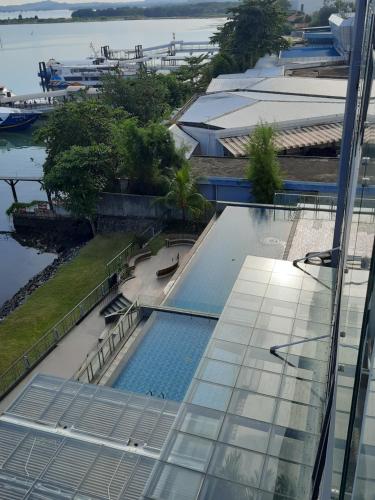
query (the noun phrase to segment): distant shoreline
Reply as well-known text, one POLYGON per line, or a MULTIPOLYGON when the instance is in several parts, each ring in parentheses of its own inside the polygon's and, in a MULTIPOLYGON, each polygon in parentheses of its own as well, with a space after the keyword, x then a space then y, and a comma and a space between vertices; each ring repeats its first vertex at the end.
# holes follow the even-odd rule
POLYGON ((205 19, 226 18, 226 15, 224 14, 200 15, 195 16, 193 15, 186 16, 152 17, 142 16, 120 17, 112 16, 114 17, 91 18, 40 18, 36 19, 34 18, 16 19, 18 18, 10 19, 0 19, 0 25, 10 25, 45 24, 68 23, 83 23, 92 22, 115 21, 134 21, 138 20, 181 19, 205 19))

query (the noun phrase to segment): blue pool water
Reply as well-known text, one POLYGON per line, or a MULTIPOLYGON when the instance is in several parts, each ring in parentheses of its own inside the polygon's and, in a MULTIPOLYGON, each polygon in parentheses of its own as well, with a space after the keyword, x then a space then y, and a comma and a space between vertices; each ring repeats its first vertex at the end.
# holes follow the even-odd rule
POLYGON ((147 332, 144 338, 112 386, 116 388, 145 394, 151 391, 153 396, 162 397, 172 400, 181 401, 185 394, 217 321, 203 318, 167 313, 156 312, 152 314, 147 324, 147 332))
POLYGON ((281 58, 298 58, 321 57, 336 57, 340 55, 333 47, 303 47, 299 48, 292 48, 285 50, 281 52, 281 58))
POLYGON ((286 212, 276 211, 276 217, 273 210, 238 207, 227 207, 212 228, 193 257, 171 294, 166 301, 168 305, 180 308, 206 312, 221 313, 246 256, 251 255, 275 258, 282 258, 292 224, 286 212))

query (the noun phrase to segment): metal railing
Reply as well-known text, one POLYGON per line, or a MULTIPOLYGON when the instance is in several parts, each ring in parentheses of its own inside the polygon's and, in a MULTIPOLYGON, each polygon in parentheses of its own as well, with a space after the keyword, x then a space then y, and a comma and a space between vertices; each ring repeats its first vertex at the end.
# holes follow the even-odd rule
POLYGON ((34 344, 5 371, 0 376, 0 400, 45 357, 52 349, 56 347, 60 340, 64 337, 99 303, 106 297, 115 289, 117 289, 117 284, 106 278, 59 321, 53 326, 34 344))
MULTIPOLYGON (((337 205, 337 194, 326 195, 318 194, 291 193, 287 192, 276 192, 274 195, 274 205, 282 205, 291 208, 306 209, 318 211, 321 210, 329 210, 335 213, 337 205)), ((358 213, 358 209, 363 213, 370 215, 375 215, 375 197, 361 197, 355 200, 354 213, 358 213)))
MULTIPOLYGON (((109 301, 112 297, 112 292, 117 292, 117 288, 120 281, 128 275, 129 265, 129 261, 139 248, 139 246, 134 240, 116 256, 106 264, 107 277, 100 283, 83 299, 59 321, 46 332, 21 356, 13 362, 7 370, 0 375, 0 400, 4 397, 53 349, 57 346, 60 340, 64 337, 97 305, 105 298, 109 301)), ((166 213, 154 224, 146 228, 139 236, 148 241, 163 230, 166 213)))
POLYGON ((164 228, 166 218, 168 214, 167 210, 157 221, 149 226, 143 231, 137 237, 145 242, 141 247, 136 240, 133 241, 106 264, 107 277, 117 274, 120 280, 126 278, 128 274, 127 270, 129 267, 129 260, 134 256, 137 251, 146 246, 149 241, 156 236, 161 233, 164 228))
POLYGON ((124 270, 128 267, 130 259, 138 248, 139 248, 135 241, 133 241, 106 264, 106 268, 107 276, 109 277, 115 274, 121 276, 124 272, 124 270))
POLYGON ((87 358, 83 364, 73 377, 76 380, 83 383, 93 383, 101 373, 103 368, 108 362, 121 348, 129 339, 142 318, 138 303, 134 302, 119 320, 114 328, 110 330, 105 338, 101 342, 97 350, 87 358))

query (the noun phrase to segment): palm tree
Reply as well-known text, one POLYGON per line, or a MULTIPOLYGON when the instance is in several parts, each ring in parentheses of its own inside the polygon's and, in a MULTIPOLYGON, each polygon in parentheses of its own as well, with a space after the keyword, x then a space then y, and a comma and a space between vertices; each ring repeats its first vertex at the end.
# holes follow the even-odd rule
POLYGON ((277 157, 277 150, 274 144, 275 136, 275 132, 273 128, 266 124, 260 123, 255 129, 249 140, 248 147, 248 153, 250 157, 250 163, 248 171, 248 177, 252 184, 252 192, 256 202, 265 204, 269 203, 273 203, 274 193, 282 188, 283 184, 280 171, 279 163, 277 157))
POLYGON ((186 222, 187 216, 190 215, 197 218, 204 210, 208 203, 204 197, 198 192, 194 178, 192 177, 189 164, 185 163, 179 170, 175 171, 169 185, 168 191, 166 195, 156 200, 159 202, 165 203, 169 208, 177 208, 181 210, 183 222, 186 222))

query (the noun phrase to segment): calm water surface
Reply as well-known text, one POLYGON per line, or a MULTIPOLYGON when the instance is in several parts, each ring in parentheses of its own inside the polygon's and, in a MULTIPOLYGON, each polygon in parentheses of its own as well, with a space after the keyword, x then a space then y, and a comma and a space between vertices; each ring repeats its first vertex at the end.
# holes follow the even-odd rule
POLYGON ((32 92, 36 92, 40 89, 38 76, 38 62, 54 58, 58 60, 80 60, 92 55, 91 44, 98 50, 104 45, 119 49, 132 48, 138 44, 147 46, 170 42, 175 32, 176 39, 191 41, 207 40, 216 29, 217 25, 223 23, 224 19, 173 19, 95 22, 83 23, 62 23, 39 25, 35 24, 25 25, 14 25, 0 26, 0 35, 2 43, 0 50, 0 78, 2 83, 18 94, 32 92))
MULTIPOLYGON (((90 43, 99 49, 101 45, 109 45, 114 48, 124 48, 133 47, 137 44, 154 45, 170 41, 174 32, 177 39, 194 41, 207 40, 223 19, 185 19, 181 20, 162 20, 116 21, 69 24, 60 23, 41 25, 18 25, 0 26, 0 82, 17 94, 36 92, 40 90, 37 74, 39 61, 46 61, 52 57, 59 60, 78 60, 90 56, 90 43)), ((0 234, 0 304, 10 297, 34 275, 41 270, 53 260, 54 254, 39 254, 35 249, 25 248, 8 236, 0 234)), ((15 175, 34 176, 41 172, 45 154, 44 149, 33 144, 30 133, 0 133, 0 176, 15 175)), ((10 222, 5 212, 13 201, 10 187, 0 180, 0 231, 9 230, 10 222)), ((38 183, 19 182, 16 187, 19 201, 31 201, 35 199, 46 199, 38 183)))

